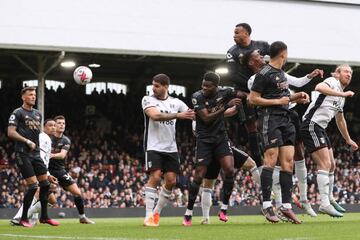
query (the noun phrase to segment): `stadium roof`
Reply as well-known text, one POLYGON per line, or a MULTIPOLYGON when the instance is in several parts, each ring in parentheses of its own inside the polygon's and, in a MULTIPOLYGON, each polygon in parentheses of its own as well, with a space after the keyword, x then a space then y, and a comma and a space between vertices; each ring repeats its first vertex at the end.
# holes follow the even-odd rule
POLYGON ((56 2, 43 0, 28 1, 24 0, 3 1, 0 12, 0 48, 82 52, 159 56, 223 59, 227 50, 233 43, 232 38, 234 25, 240 22, 249 22, 253 28, 253 39, 272 41, 281 40, 288 44, 290 61, 308 63, 334 64, 345 62, 360 66, 359 50, 360 32, 353 27, 360 21, 360 7, 356 5, 338 4, 298 1, 259 1, 217 0, 130 0, 123 1, 111 0, 103 1, 91 0, 81 1, 65 0, 56 2))

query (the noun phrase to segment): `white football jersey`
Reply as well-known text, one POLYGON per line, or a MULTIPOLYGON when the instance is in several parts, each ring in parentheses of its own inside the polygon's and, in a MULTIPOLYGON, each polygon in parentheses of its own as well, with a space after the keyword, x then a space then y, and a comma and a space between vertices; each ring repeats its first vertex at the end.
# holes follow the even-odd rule
MULTIPOLYGON (((345 97, 324 95, 324 94, 319 93, 316 98, 312 99, 312 101, 308 107, 303 117, 303 121, 308 120, 306 121, 311 121, 316 123, 325 129, 328 125, 328 124, 332 119, 338 112, 343 112, 343 108, 345 103, 345 97)), ((327 85, 334 90, 338 91, 343 92, 340 81, 339 81, 333 77, 331 77, 324 80, 327 85)))
POLYGON ((41 158, 44 162, 47 168, 48 168, 50 157, 52 146, 52 142, 50 138, 46 133, 42 132, 39 134, 40 156, 41 158))
POLYGON ((176 128, 176 119, 165 121, 154 121, 145 114, 145 109, 152 107, 156 107, 157 110, 164 113, 174 113, 183 112, 188 110, 188 106, 182 101, 176 98, 170 96, 165 100, 160 100, 153 96, 144 96, 142 100, 142 106, 144 113, 145 126, 144 137, 144 145, 145 151, 152 150, 162 152, 177 152, 176 135, 175 136, 176 128))

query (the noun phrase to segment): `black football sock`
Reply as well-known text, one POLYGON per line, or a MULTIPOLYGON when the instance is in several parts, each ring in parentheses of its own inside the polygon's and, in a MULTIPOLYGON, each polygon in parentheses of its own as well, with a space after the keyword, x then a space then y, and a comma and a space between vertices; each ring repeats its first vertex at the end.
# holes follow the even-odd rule
POLYGON ((84 213, 84 203, 82 197, 78 196, 76 197, 74 197, 75 204, 77 208, 80 215, 83 215, 84 213))
POLYGON ((28 220, 28 211, 30 207, 31 203, 36 192, 38 187, 38 184, 31 184, 26 192, 24 196, 23 205, 23 210, 21 220, 28 220))
POLYGON ((50 184, 48 180, 44 180, 46 181, 42 181, 39 183, 40 187, 40 191, 39 198, 41 205, 41 219, 48 219, 48 214, 47 210, 49 190, 50 188, 50 184))
POLYGON ((280 171, 280 182, 282 198, 282 203, 291 203, 292 188, 293 184, 292 177, 292 173, 284 171, 280 171))
POLYGON ((190 182, 189 191, 189 198, 188 202, 187 209, 192 210, 193 210, 194 204, 196 200, 199 190, 200 186, 202 181, 198 182, 197 182, 194 180, 191 184, 190 182))
POLYGON ((263 198, 263 201, 271 201, 272 180, 273 170, 272 168, 271 168, 263 167, 261 175, 261 186, 263 198))

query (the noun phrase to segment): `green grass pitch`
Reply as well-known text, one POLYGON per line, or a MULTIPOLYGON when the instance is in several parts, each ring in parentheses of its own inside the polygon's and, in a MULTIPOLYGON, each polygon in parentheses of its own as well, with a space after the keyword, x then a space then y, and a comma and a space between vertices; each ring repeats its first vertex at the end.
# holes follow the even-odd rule
POLYGON ((0 220, 0 240, 7 240, 21 239, 34 240, 40 239, 75 240, 154 240, 158 239, 171 240, 175 239, 202 240, 214 240, 218 239, 222 240, 239 239, 250 240, 254 239, 259 240, 306 240, 335 239, 339 240, 352 239, 350 240, 360 239, 360 213, 348 213, 341 219, 334 219, 327 216, 321 215, 316 218, 312 218, 300 215, 299 217, 303 220, 303 224, 297 225, 286 223, 272 224, 265 221, 264 217, 260 216, 230 216, 230 221, 226 223, 221 222, 215 217, 211 217, 211 225, 200 225, 200 217, 194 217, 192 227, 181 227, 182 217, 165 217, 161 218, 160 226, 156 228, 142 227, 142 218, 95 219, 96 225, 85 225, 79 224, 77 219, 60 219, 61 223, 60 227, 53 227, 46 225, 38 225, 30 229, 10 225, 8 220, 0 220))

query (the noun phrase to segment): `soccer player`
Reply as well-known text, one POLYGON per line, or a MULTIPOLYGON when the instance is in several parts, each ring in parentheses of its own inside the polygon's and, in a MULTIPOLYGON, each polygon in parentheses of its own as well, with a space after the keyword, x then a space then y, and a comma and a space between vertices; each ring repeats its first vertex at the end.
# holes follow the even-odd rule
POLYGON ((239 110, 241 121, 245 123, 245 127, 247 131, 250 148, 252 157, 255 161, 258 167, 262 166, 262 152, 260 148, 260 144, 257 127, 255 111, 253 107, 249 103, 248 105, 247 97, 250 92, 247 85, 248 80, 254 73, 242 60, 243 56, 249 51, 258 50, 261 56, 269 55, 269 46, 268 42, 262 41, 255 41, 251 39, 252 27, 246 23, 240 23, 235 26, 234 33, 234 37, 235 45, 229 49, 226 56, 226 60, 228 64, 230 79, 234 84, 236 90, 239 90, 243 93, 241 97, 242 99, 242 106, 239 110))
POLYGON ((317 165, 317 180, 321 203, 320 204, 319 211, 334 217, 342 217, 345 211, 335 200, 332 194, 333 190, 334 180, 335 162, 331 143, 327 135, 326 130, 329 122, 335 117, 337 126, 342 136, 346 142, 353 150, 357 150, 358 146, 351 138, 348 132, 345 117, 344 119, 343 109, 346 97, 352 97, 355 92, 343 90, 350 84, 352 77, 352 68, 348 65, 339 65, 336 69, 333 77, 329 77, 317 85, 315 90, 321 93, 314 99, 313 99, 303 117, 303 123, 301 127, 301 133, 306 148, 317 165))
POLYGON ((179 158, 176 141, 176 119, 185 119, 190 120, 194 119, 195 115, 194 111, 189 109, 187 105, 179 99, 169 96, 168 92, 170 83, 170 78, 165 74, 156 74, 152 80, 152 89, 154 94, 151 96, 144 96, 142 100, 142 106, 144 114, 145 125, 144 140, 145 160, 146 170, 149 174, 149 178, 145 188, 145 194, 146 216, 144 220, 144 226, 155 227, 159 225, 160 215, 163 208, 168 202, 168 200, 176 183, 176 177, 180 170, 179 158), (164 183, 162 187, 157 204, 154 210, 155 201, 157 197, 157 187, 161 179, 163 173, 164 183))
MULTIPOLYGON (((215 182, 218 176, 219 171, 221 167, 218 163, 217 169, 213 168, 209 169, 208 170, 203 181, 202 189, 201 194, 201 205, 203 218, 202 219, 201 224, 210 224, 210 210, 212 203, 212 194, 215 182)), ((255 162, 248 154, 234 146, 231 147, 233 153, 234 161, 234 168, 239 170, 241 169, 250 171, 254 182, 260 186, 260 174, 255 162)), ((231 117, 237 113, 237 109, 235 106, 228 109, 224 112, 224 117, 231 117)), ((220 219, 225 222, 229 219, 220 219)))
POLYGON ((287 60, 287 47, 285 43, 279 41, 271 44, 270 49, 270 62, 264 66, 256 76, 249 97, 250 103, 258 106, 259 124, 265 151, 264 156, 264 166, 261 175, 261 183, 263 198, 263 212, 267 220, 274 223, 279 222, 279 218, 274 214, 272 206, 270 196, 271 195, 273 170, 276 165, 278 158, 281 164, 280 183, 282 194, 282 205, 280 209, 281 213, 290 221, 297 224, 301 223, 292 210, 291 202, 293 163, 295 138, 295 125, 290 121, 289 102, 305 103, 309 101, 309 97, 306 93, 302 92, 291 95, 288 88, 288 83, 284 73, 281 69, 287 60))
POLYGON ((65 162, 67 154, 70 148, 71 142, 69 138, 63 134, 66 126, 65 117, 60 115, 53 118, 56 124, 56 132, 54 136, 51 136, 52 144, 52 150, 51 157, 49 165, 49 171, 51 175, 55 176, 58 180, 60 186, 65 190, 70 192, 74 197, 74 201, 76 206, 79 213, 79 222, 83 224, 96 224, 92 221, 85 215, 83 199, 81 195, 81 192, 78 186, 67 172, 65 168, 65 162))
MULTIPOLYGON (((40 156, 44 163, 47 168, 49 163, 51 152, 51 140, 49 136, 54 135, 56 131, 56 122, 52 119, 46 119, 44 122, 44 128, 43 132, 41 132, 39 136, 39 140, 40 156)), ((28 211, 28 217, 32 225, 36 225, 41 209, 41 201, 37 200, 39 192, 38 190, 33 199, 31 206, 28 211)), ((20 219, 22 215, 23 209, 23 204, 19 210, 14 217, 10 222, 15 225, 19 225, 20 219)), ((51 206, 57 202, 53 193, 49 193, 48 202, 51 206)), ((48 178, 51 183, 57 184, 57 180, 55 177, 51 176, 49 172, 47 172, 48 178)))
POLYGON ((32 227, 32 225, 28 219, 28 211, 34 196, 40 185, 40 192, 39 197, 41 204, 41 212, 40 223, 46 223, 57 227, 60 223, 49 218, 47 213, 48 195, 50 184, 47 174, 47 168, 42 160, 40 156, 39 139, 40 129, 42 116, 39 111, 33 108, 36 101, 36 89, 32 87, 24 87, 21 92, 21 96, 23 103, 21 107, 14 110, 9 119, 8 134, 9 138, 15 141, 15 146, 16 162, 19 169, 27 184, 28 188, 24 196, 23 205, 23 211, 19 225, 26 227, 32 227))
POLYGON ((196 92, 192 95, 192 101, 196 115, 196 162, 194 178, 189 187, 189 198, 187 208, 183 221, 183 226, 192 226, 192 219, 193 207, 203 179, 207 173, 216 170, 213 176, 217 177, 219 173, 219 164, 224 174, 223 188, 224 192, 221 209, 219 216, 220 220, 227 222, 228 218, 226 213, 230 196, 234 185, 234 161, 230 143, 225 129, 224 118, 224 112, 229 108, 233 106, 239 106, 241 103, 241 99, 237 98, 235 93, 231 88, 223 89, 219 89, 220 77, 217 73, 208 72, 203 76, 202 89, 196 92))
MULTIPOLYGON (((291 119, 294 125, 296 130, 295 149, 294 159, 295 163, 295 176, 297 176, 300 195, 300 201, 296 201, 295 204, 300 208, 304 209, 309 216, 316 217, 317 215, 313 210, 307 198, 307 171, 305 163, 303 147, 303 142, 301 138, 300 129, 300 120, 298 114, 294 109, 295 104, 291 103, 289 107, 291 119)), ((264 58, 260 54, 258 50, 254 50, 254 51, 246 53, 243 58, 243 62, 247 65, 257 74, 265 64, 264 58)), ((294 77, 286 73, 285 72, 285 76, 290 86, 301 87, 305 85, 310 82, 313 78, 318 76, 323 77, 323 70, 317 69, 312 71, 312 72, 301 78, 294 77)), ((281 195, 280 180, 279 182, 280 167, 276 166, 273 173, 273 183, 272 188, 274 193, 276 208, 280 208, 282 204, 281 195)), ((255 76, 254 74, 248 81, 248 88, 251 89, 255 76)))

